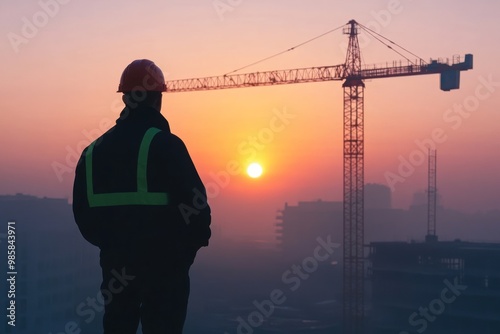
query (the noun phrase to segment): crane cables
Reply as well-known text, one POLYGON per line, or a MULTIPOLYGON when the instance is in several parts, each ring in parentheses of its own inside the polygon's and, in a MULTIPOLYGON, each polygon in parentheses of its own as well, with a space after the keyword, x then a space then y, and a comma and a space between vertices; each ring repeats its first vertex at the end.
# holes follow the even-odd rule
POLYGON ((334 32, 346 26, 345 25, 344 23, 343 25, 319 35, 299 44, 280 52, 257 61, 242 67, 234 70, 223 75, 226 76, 252 66, 268 60, 270 59, 291 51, 295 50, 297 48, 309 43, 326 35, 334 32))
POLYGON ((414 62, 397 50, 387 43, 381 40, 383 39, 394 45, 399 48, 414 56, 422 62, 425 63, 425 61, 420 57, 408 50, 396 43, 390 40, 382 35, 371 29, 359 23, 357 23, 364 31, 384 45, 407 60, 410 63, 414 64, 414 62))

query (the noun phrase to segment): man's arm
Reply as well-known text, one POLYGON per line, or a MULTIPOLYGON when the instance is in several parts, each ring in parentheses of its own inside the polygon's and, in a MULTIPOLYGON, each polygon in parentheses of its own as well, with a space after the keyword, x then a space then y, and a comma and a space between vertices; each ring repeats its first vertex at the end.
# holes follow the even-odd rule
POLYGON ((99 246, 100 244, 99 222, 93 217, 92 217, 87 198, 85 164, 85 151, 84 151, 78 162, 76 169, 73 190, 73 202, 72 207, 75 220, 82 235, 87 241, 94 245, 99 246))
POLYGON ((171 175, 175 191, 173 195, 176 204, 184 222, 187 226, 188 234, 192 248, 197 250, 201 247, 208 245, 211 234, 210 226, 211 222, 211 210, 207 200, 206 190, 185 145, 181 139, 174 135, 170 135, 169 137, 171 155, 170 156, 171 175))

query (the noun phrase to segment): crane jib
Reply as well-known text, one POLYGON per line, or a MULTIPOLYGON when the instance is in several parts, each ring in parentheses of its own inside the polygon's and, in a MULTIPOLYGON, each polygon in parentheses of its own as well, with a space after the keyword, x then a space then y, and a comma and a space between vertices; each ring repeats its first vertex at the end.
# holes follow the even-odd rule
POLYGON ((419 62, 394 62, 390 65, 381 66, 377 65, 365 66, 358 72, 353 72, 348 75, 345 64, 329 66, 279 70, 228 75, 167 81, 167 93, 223 89, 301 83, 341 80, 354 76, 362 80, 369 79, 410 76, 429 74, 441 74, 441 89, 446 91, 459 88, 460 71, 468 70, 473 68, 473 54, 466 54, 464 62, 455 62, 449 65, 448 61, 433 60, 429 63, 419 62))

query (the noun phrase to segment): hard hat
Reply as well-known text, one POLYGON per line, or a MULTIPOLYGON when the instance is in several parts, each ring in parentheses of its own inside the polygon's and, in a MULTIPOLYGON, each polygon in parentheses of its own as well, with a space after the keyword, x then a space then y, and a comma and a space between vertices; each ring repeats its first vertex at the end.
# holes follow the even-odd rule
POLYGON ((161 69, 150 60, 146 59, 138 59, 129 64, 124 70, 122 74, 117 92, 121 92, 125 93, 133 90, 152 91, 162 92, 166 91, 166 83, 161 69))

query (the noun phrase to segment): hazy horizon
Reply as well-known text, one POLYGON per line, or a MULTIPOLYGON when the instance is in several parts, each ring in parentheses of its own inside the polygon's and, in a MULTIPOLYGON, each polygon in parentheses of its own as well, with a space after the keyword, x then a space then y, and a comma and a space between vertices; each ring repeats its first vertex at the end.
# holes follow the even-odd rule
MULTIPOLYGON (((249 328, 249 323, 256 333, 339 333, 342 322, 342 250, 341 243, 342 215, 329 210, 340 206, 310 201, 299 211, 295 210, 288 214, 283 228, 285 237, 278 247, 272 248, 261 240, 243 241, 231 235, 225 235, 215 225, 209 247, 200 249, 191 270, 191 293, 185 333, 243 333, 242 326, 249 328), (273 291, 280 291, 282 298, 274 299, 274 305, 269 302, 273 291)), ((417 322, 408 321, 408 316, 417 311, 419 306, 434 303, 436 296, 442 296, 443 284, 440 277, 444 275, 452 282, 455 275, 463 274, 470 289, 443 313, 435 311, 440 320, 429 324, 429 333, 456 333, 455 327, 472 319, 476 327, 469 333, 477 333, 477 326, 491 330, 498 328, 498 265, 500 258, 500 243, 468 243, 480 235, 498 240, 498 224, 500 211, 490 217, 481 215, 466 217, 440 210, 437 229, 441 242, 423 243, 426 212, 426 205, 403 214, 396 209, 393 215, 382 209, 368 209, 366 217, 365 240, 371 247, 380 247, 379 255, 381 263, 367 254, 366 262, 371 268, 380 269, 377 280, 367 271, 366 308, 366 320, 369 326, 391 325, 399 330, 409 329, 416 326, 417 322), (416 257, 407 258, 407 263, 402 264, 398 252, 382 252, 386 247, 403 250, 423 248, 428 250, 440 249, 432 254, 450 266, 445 272, 434 265, 417 271, 419 262, 416 257), (407 302, 397 312, 386 307, 390 300, 407 302), (466 264, 461 267, 452 262, 445 249, 452 250, 452 261, 463 260, 466 264), (393 286, 386 279, 391 279, 407 287, 393 286), (408 277, 401 274, 408 270, 407 265, 414 266, 408 277), (409 234, 417 237, 417 243, 404 237, 409 234), (387 270, 390 263, 401 272, 387 270), (425 281, 425 286, 418 284, 418 276, 425 281), (482 318, 474 317, 477 312, 482 312, 482 318), (461 321, 453 318, 458 311, 461 321), (429 276, 438 278, 430 281, 429 276), (370 284, 377 288, 372 291, 370 284)), ((71 208, 64 200, 42 199, 23 196, 0 196, 0 219, 5 221, 16 216, 18 280, 16 298, 18 327, 12 328, 12 333, 32 333, 34 328, 41 333, 56 333, 73 324, 84 333, 100 332, 102 316, 98 295, 100 279, 99 250, 84 240, 73 220, 71 208)), ((0 248, 6 252, 6 224, 0 230, 0 248)), ((8 296, 6 284, 0 296, 0 302, 5 303, 8 296)), ((1 269, 6 271, 7 264, 5 260, 1 269)))

